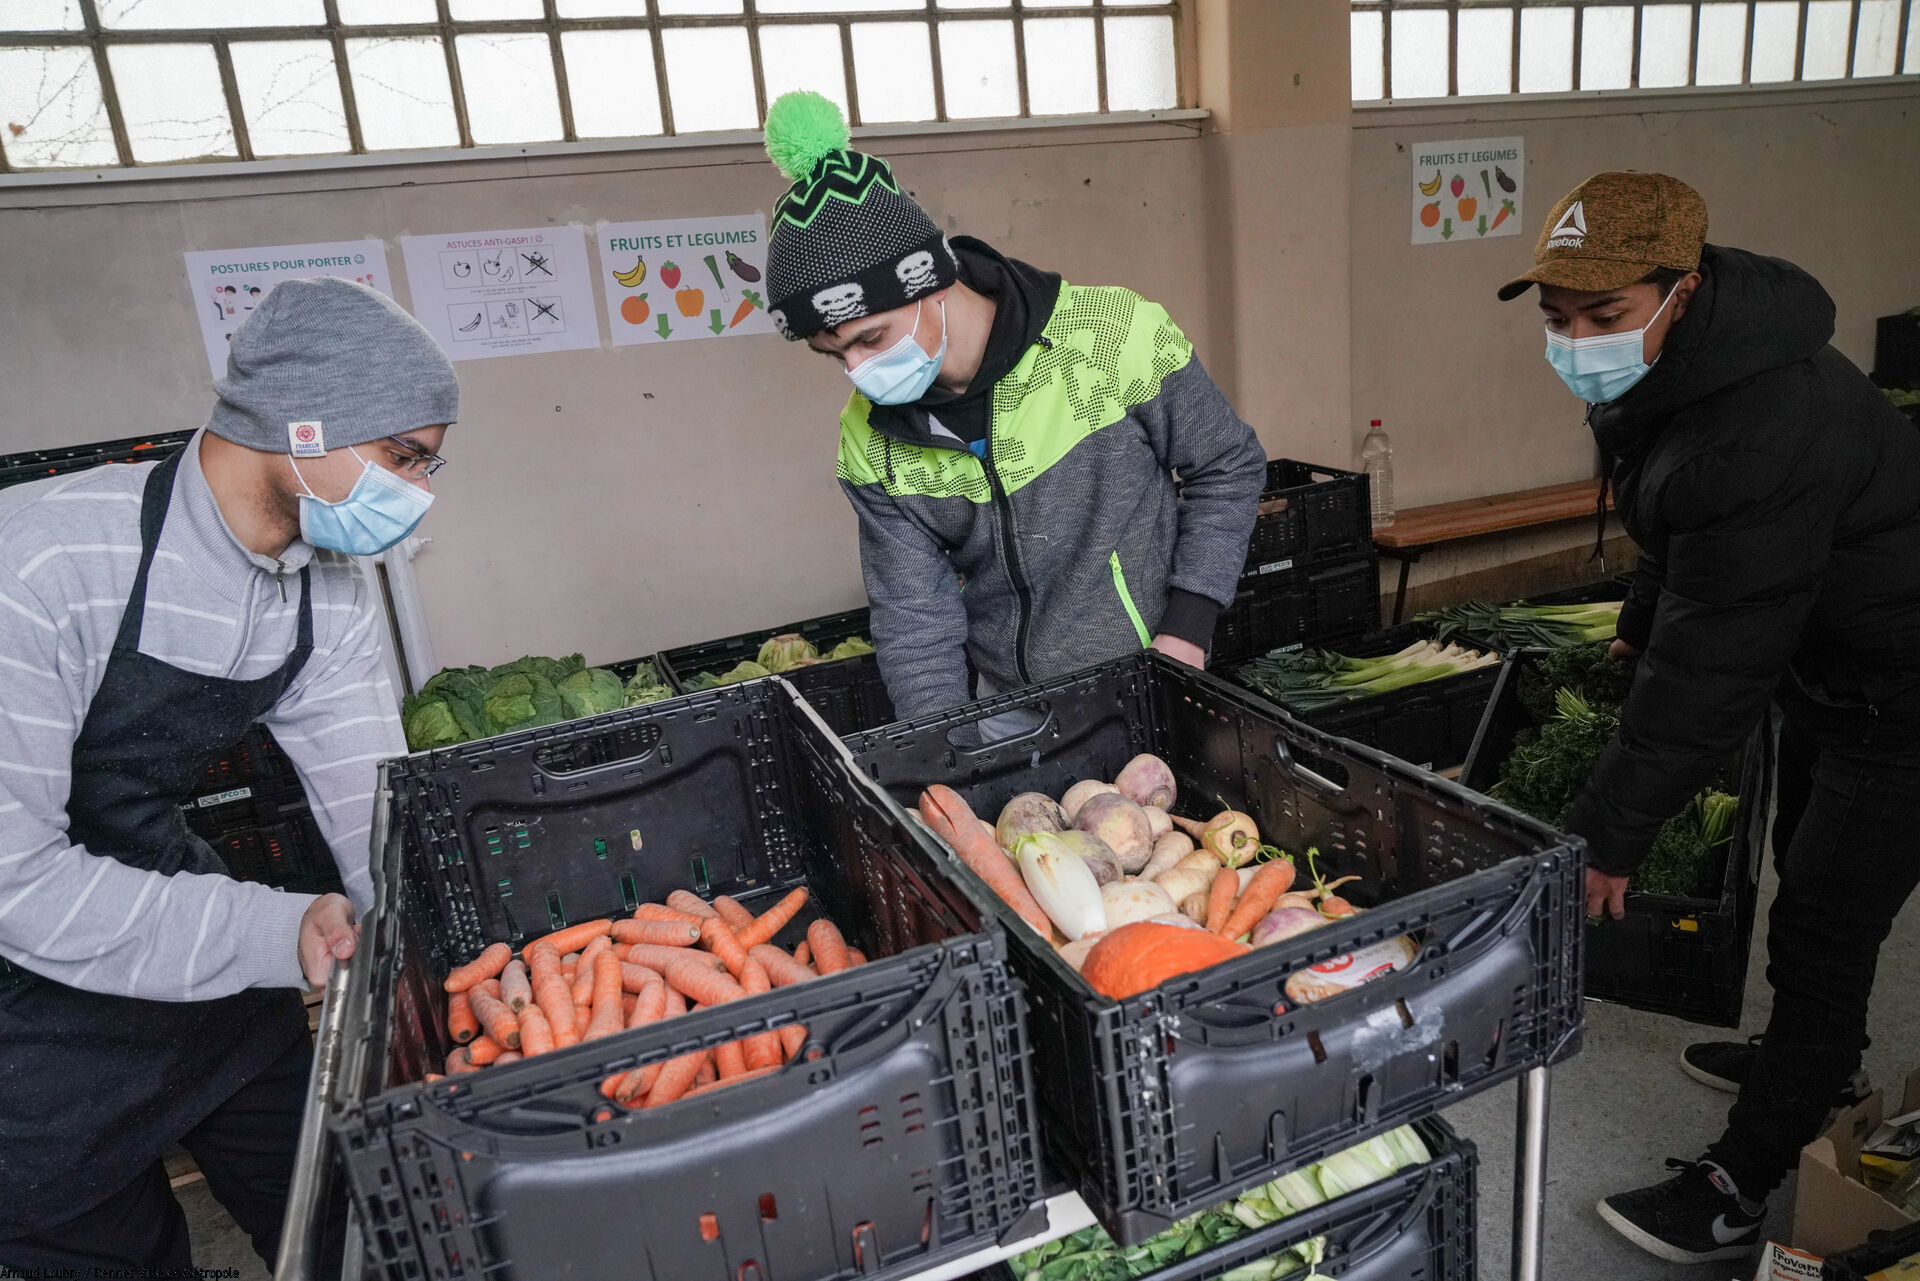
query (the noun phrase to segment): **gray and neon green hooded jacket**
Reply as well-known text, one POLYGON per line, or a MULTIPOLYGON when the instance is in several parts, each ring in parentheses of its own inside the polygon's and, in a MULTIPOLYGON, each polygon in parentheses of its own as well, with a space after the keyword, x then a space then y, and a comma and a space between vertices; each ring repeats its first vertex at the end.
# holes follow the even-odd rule
POLYGON ((1163 629, 1206 646, 1215 618, 1234 598, 1264 478, 1264 451, 1195 357, 1191 344, 1163 308, 1122 287, 1076 286, 1002 256, 975 239, 955 237, 962 281, 994 298, 999 309, 986 363, 963 398, 878 407, 855 391, 842 414, 837 474, 859 517, 862 563, 880 665, 897 712, 905 718, 941 711, 969 700, 969 666, 994 687, 1006 691, 1138 651, 1163 629), (988 426, 974 448, 941 424, 940 415, 961 416, 977 396, 988 426), (1025 323, 1007 335, 1009 314, 1025 323))

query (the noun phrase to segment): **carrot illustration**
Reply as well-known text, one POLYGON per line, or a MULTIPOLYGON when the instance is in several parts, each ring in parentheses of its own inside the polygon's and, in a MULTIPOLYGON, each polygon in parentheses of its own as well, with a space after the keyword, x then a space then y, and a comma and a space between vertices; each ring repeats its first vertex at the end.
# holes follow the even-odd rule
POLYGON ((1490 225, 1489 230, 1497 228, 1514 212, 1515 207, 1511 200, 1503 200, 1501 208, 1497 213, 1490 225))

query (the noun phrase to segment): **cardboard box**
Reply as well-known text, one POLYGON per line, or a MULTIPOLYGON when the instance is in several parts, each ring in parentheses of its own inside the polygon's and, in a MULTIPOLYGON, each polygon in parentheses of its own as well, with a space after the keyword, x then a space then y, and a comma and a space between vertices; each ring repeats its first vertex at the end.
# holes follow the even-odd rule
POLYGON ((1869 1232, 1902 1228, 1917 1220, 1867 1187, 1861 1180, 1861 1148, 1885 1117, 1920 1108, 1920 1074, 1919 1070, 1905 1080, 1903 1099, 1893 1107, 1884 1088, 1855 1106, 1837 1113, 1827 1131, 1802 1150, 1799 1163, 1791 1242, 1794 1247, 1818 1256, 1838 1255, 1866 1242, 1869 1232))

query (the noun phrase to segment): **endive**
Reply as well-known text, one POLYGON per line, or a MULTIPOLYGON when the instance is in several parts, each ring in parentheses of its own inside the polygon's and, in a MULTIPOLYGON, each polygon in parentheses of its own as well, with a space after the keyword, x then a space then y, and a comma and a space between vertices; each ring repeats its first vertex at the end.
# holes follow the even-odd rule
POLYGON ((1098 882, 1078 852, 1056 832, 1036 832, 1015 840, 1013 849, 1026 885, 1044 912, 1070 941, 1107 929, 1104 905, 1098 882))

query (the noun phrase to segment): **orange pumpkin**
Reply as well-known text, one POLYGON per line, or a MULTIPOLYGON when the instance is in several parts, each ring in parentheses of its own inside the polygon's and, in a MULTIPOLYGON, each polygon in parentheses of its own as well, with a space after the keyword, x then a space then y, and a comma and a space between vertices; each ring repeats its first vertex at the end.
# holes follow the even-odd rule
POLYGON ((1246 953, 1246 946, 1208 931, 1146 921, 1128 924, 1107 934, 1089 953, 1080 972, 1095 991, 1119 1000, 1148 990, 1176 975, 1194 972, 1246 953))

